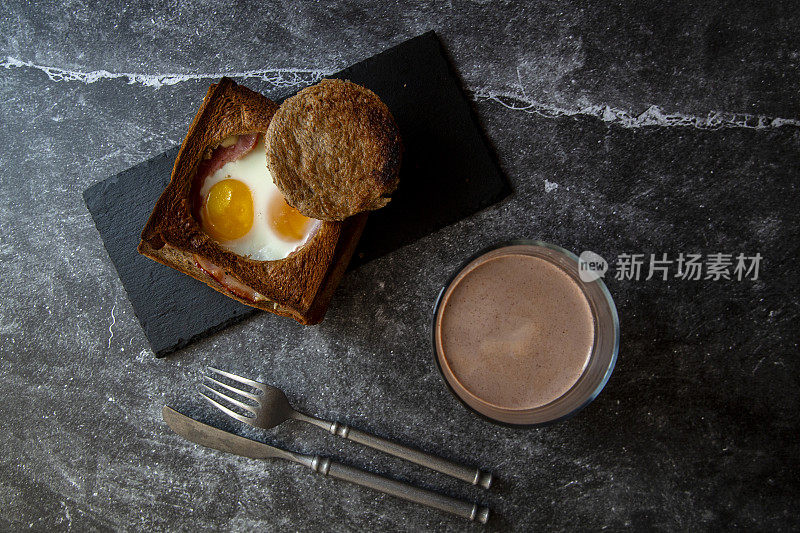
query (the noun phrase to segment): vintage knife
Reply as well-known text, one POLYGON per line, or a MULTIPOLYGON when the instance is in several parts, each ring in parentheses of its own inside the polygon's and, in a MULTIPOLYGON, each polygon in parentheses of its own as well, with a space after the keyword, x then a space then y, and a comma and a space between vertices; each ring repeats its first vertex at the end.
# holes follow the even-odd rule
POLYGON ((163 406, 162 415, 166 423, 174 432, 188 440, 203 446, 238 455, 255 459, 279 458, 289 460, 303 465, 319 473, 371 488, 390 495, 432 507, 474 521, 486 523, 489 515, 488 508, 456 499, 339 463, 317 455, 308 455, 291 452, 218 429, 193 419, 167 406, 163 406))

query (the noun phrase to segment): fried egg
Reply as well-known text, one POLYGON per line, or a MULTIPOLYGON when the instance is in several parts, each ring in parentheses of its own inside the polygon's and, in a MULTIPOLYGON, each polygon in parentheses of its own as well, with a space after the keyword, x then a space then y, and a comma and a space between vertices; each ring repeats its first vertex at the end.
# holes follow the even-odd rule
POLYGON ((234 253, 256 260, 276 260, 284 258, 306 242, 320 221, 304 216, 287 204, 282 194, 275 184, 266 164, 266 153, 262 134, 251 151, 239 159, 228 162, 205 179, 200 190, 201 207, 199 211, 203 230, 224 248, 234 253))

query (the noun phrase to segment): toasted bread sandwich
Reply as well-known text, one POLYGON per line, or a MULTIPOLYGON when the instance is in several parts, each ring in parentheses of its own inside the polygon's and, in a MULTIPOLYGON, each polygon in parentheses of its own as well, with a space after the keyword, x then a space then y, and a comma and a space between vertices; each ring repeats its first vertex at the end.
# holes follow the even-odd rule
MULTIPOLYGON (((159 198, 142 234, 138 250, 146 256, 200 280, 216 290, 247 305, 292 318, 303 324, 315 324, 322 320, 333 293, 354 251, 366 221, 367 213, 356 213, 341 220, 323 220, 304 216, 285 202, 283 194, 273 181, 266 164, 268 148, 265 144, 265 135, 279 107, 264 96, 223 78, 219 83, 211 86, 180 148, 169 183, 159 198)), ((336 157, 349 157, 346 152, 336 157)))

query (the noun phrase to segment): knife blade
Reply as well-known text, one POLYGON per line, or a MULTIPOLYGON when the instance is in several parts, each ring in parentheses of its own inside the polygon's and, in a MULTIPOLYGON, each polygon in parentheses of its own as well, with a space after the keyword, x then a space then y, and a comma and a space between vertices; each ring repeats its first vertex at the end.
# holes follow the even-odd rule
POLYGON ((165 405, 162 410, 162 417, 169 427, 177 434, 190 441, 202 446, 233 454, 255 459, 283 458, 309 466, 313 457, 297 454, 219 429, 191 418, 165 405))

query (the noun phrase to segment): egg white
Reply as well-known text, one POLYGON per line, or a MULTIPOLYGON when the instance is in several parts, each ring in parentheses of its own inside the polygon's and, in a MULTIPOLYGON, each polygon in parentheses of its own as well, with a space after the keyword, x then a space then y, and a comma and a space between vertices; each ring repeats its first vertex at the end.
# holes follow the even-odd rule
MULTIPOLYGON (((283 259, 303 244, 314 229, 314 223, 310 224, 307 232, 303 239, 296 241, 286 241, 276 234, 270 225, 267 212, 270 201, 274 195, 283 196, 275 184, 266 164, 266 154, 263 137, 260 136, 258 143, 249 153, 237 160, 229 162, 205 179, 200 191, 200 195, 204 202, 210 190, 216 183, 229 178, 237 179, 246 185, 250 190, 253 202, 253 225, 248 233, 235 240, 220 242, 220 246, 239 255, 262 261, 283 259)), ((205 209, 200 209, 203 226, 208 225, 205 219, 205 209)))

